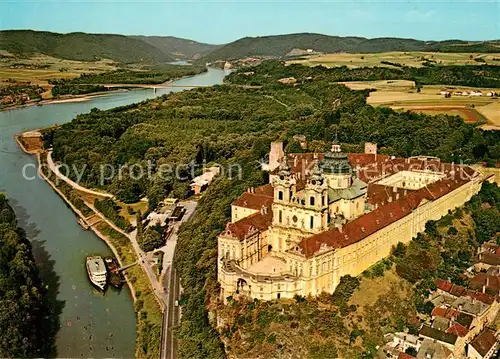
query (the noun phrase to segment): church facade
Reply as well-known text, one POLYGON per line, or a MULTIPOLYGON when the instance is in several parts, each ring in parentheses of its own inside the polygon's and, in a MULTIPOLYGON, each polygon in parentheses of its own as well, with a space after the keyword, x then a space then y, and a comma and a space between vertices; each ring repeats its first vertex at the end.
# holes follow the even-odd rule
POLYGON ((243 295, 263 300, 291 298, 295 295, 317 295, 323 292, 333 293, 343 275, 356 276, 390 254, 392 247, 399 242, 406 243, 425 229, 426 222, 438 219, 470 200, 480 189, 483 178, 470 167, 441 163, 440 159, 420 157, 401 159, 378 155, 370 146, 370 152, 365 154, 344 154, 338 141, 333 141, 330 151, 324 154, 313 153, 282 155, 277 168, 271 169, 269 184, 258 188, 250 188, 232 204, 232 220, 218 237, 218 277, 222 297, 243 295))

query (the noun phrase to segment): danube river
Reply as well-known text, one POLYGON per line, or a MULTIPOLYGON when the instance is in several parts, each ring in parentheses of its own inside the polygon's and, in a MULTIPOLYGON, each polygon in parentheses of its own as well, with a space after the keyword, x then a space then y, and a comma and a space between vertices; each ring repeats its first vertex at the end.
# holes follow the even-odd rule
MULTIPOLYGON (((20 226, 24 228, 33 244, 35 257, 51 293, 57 293, 56 299, 61 326, 56 340, 58 357, 113 357, 130 358, 134 356, 136 320, 132 300, 128 287, 124 286, 120 292, 108 288, 105 295, 98 294, 91 286, 88 280, 84 263, 85 257, 90 254, 108 255, 112 253, 103 242, 90 231, 84 231, 77 223, 75 215, 49 186, 42 179, 26 180, 23 176, 23 168, 27 168, 26 175, 33 175, 33 168, 25 166, 36 163, 35 157, 24 154, 18 147, 13 136, 27 130, 68 122, 78 114, 87 112, 92 108, 107 109, 141 101, 174 91, 183 91, 182 86, 171 89, 159 89, 155 92, 151 89, 127 91, 94 98, 85 102, 62 103, 28 107, 0 112, 0 191, 5 192, 18 217, 20 226)), ((227 73, 221 70, 211 69, 206 73, 176 81, 172 84, 179 86, 206 85, 220 84, 227 73)))

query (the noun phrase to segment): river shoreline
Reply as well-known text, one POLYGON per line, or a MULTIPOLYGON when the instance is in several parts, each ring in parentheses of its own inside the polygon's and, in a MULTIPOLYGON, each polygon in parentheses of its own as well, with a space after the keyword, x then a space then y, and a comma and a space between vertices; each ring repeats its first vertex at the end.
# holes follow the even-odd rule
POLYGON ((153 286, 150 278, 155 268, 144 269, 140 262, 126 271, 131 294, 98 296, 89 288, 87 275, 81 269, 81 258, 89 253, 104 253, 114 255, 126 264, 135 262, 137 258, 136 243, 122 237, 122 231, 116 230, 109 220, 100 220, 94 215, 93 198, 84 196, 84 206, 77 198, 83 194, 63 182, 57 182, 45 168, 45 155, 41 152, 39 163, 34 157, 18 155, 24 153, 34 155, 44 147, 38 134, 34 133, 69 121, 80 113, 87 113, 94 107, 105 110, 153 99, 166 94, 182 91, 195 87, 221 84, 226 72, 209 68, 205 73, 187 77, 180 82, 169 81, 175 88, 160 88, 155 93, 151 90, 123 91, 113 95, 109 92, 99 95, 77 96, 90 99, 67 98, 59 101, 67 102, 61 106, 34 106, 30 104, 14 111, 0 111, 0 116, 5 121, 0 121, 0 139, 5 145, 5 153, 0 152, 0 158, 3 164, 0 178, 3 188, 17 203, 19 208, 27 208, 30 222, 23 227, 35 238, 45 244, 49 256, 36 264, 44 266, 47 260, 55 263, 56 273, 60 276, 62 285, 58 297, 67 304, 61 314, 62 322, 69 324, 60 328, 56 344, 61 357, 107 357, 111 356, 126 357, 158 358, 162 347, 159 334, 163 332, 162 326, 164 317, 158 301, 163 292, 157 290, 158 278, 153 286), (39 166, 52 183, 44 179, 33 181, 20 175, 25 168, 29 168, 30 176, 35 175, 39 166), (77 210, 87 217, 88 224, 94 224, 96 231, 83 231, 75 222, 80 216, 77 210), (87 335, 90 325, 94 334, 92 343, 87 335), (62 196, 53 188, 47 187, 45 183, 56 185, 62 196), (114 353, 109 352, 112 344, 114 353), (28 131, 34 128, 38 131, 28 131))
POLYGON ((96 98, 107 96, 122 92, 126 92, 130 90, 118 88, 113 90, 108 91, 85 94, 75 95, 67 95, 68 97, 61 98, 57 99, 51 99, 43 100, 36 102, 31 102, 23 104, 10 106, 9 107, 1 108, 0 111, 6 111, 30 107, 35 106, 39 106, 64 103, 68 103, 85 102, 90 101, 96 98))
MULTIPOLYGON (((49 185, 63 200, 72 210, 75 214, 77 216, 84 221, 86 218, 81 211, 74 206, 69 200, 56 186, 42 171, 42 164, 40 155, 39 151, 28 150, 20 140, 23 134, 19 134, 14 137, 17 143, 24 153, 36 156, 37 160, 38 166, 37 172, 40 177, 49 184, 49 185)), ((107 246, 111 249, 121 268, 124 266, 118 253, 118 252, 113 244, 110 239, 93 226, 90 226, 90 228, 95 234, 98 237, 105 242, 107 246)), ((137 301, 136 291, 133 285, 130 281, 126 275, 124 275, 125 280, 130 290, 130 293, 134 303, 137 301)))
POLYGON ((158 84, 118 84, 122 87, 113 87, 113 84, 107 84, 110 90, 77 95, 65 95, 61 98, 53 99, 48 99, 35 102, 35 101, 23 104, 10 106, 4 108, 0 108, 0 112, 5 111, 36 106, 50 105, 52 104, 65 103, 86 102, 96 98, 123 92, 131 91, 129 88, 124 88, 128 85, 133 89, 152 89, 159 85, 170 85, 177 81, 196 76, 207 72, 210 67, 207 67, 205 70, 195 75, 190 75, 182 76, 170 79, 168 81, 158 84))

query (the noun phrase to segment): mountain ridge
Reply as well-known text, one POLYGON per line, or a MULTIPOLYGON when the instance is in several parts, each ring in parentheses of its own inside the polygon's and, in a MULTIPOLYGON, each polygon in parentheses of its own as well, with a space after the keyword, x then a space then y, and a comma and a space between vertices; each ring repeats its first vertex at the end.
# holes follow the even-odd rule
POLYGON ((230 60, 252 56, 283 57, 292 50, 299 48, 329 53, 340 52, 366 53, 396 51, 453 52, 500 52, 500 40, 474 41, 456 40, 428 41, 405 38, 390 37, 370 38, 354 36, 341 37, 314 33, 296 33, 283 35, 271 35, 255 37, 245 37, 225 45, 203 57, 205 61, 230 60))
POLYGON ((485 53, 500 52, 500 40, 475 41, 455 40, 431 41, 392 37, 367 38, 358 36, 338 36, 313 33, 298 33, 249 37, 244 37, 227 44, 217 45, 171 36, 153 36, 85 33, 85 32, 58 33, 46 31, 26 30, 0 30, 0 49, 19 55, 26 55, 40 53, 55 57, 72 60, 89 61, 106 58, 122 63, 153 63, 170 62, 176 60, 198 60, 207 62, 238 59, 250 56, 256 56, 280 58, 285 56, 294 49, 312 49, 318 52, 332 53, 339 52, 372 53, 394 51, 454 52, 481 52, 485 53))
POLYGON ((64 59, 82 61, 94 61, 100 59, 108 59, 122 63, 149 63, 168 62, 174 60, 156 47, 143 41, 123 35, 109 34, 92 34, 80 32, 75 32, 64 34, 46 31, 24 30, 1 30, 0 35, 0 50, 4 50, 17 55, 30 55, 38 53, 64 59))
POLYGON ((175 58, 173 59, 186 60, 197 59, 215 50, 224 45, 217 45, 199 42, 194 40, 187 39, 171 36, 150 36, 134 35, 130 37, 142 40, 156 47, 169 56, 175 58))

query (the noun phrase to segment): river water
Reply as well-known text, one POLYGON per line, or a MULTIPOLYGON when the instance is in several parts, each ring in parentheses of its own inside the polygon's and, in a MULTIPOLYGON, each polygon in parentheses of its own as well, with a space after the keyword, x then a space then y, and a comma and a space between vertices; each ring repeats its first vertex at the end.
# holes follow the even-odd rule
MULTIPOLYGON (((134 356, 136 320, 132 300, 127 285, 120 292, 108 289, 105 295, 98 294, 91 286, 87 277, 84 262, 86 256, 92 254, 108 255, 112 253, 101 240, 90 231, 85 231, 77 224, 75 215, 49 186, 41 179, 28 180, 23 178, 23 168, 27 168, 27 174, 32 175, 34 170, 25 165, 36 165, 36 158, 23 153, 18 147, 14 139, 14 135, 24 131, 69 122, 78 114, 88 112, 91 108, 96 107, 103 110, 141 101, 174 91, 183 91, 182 86, 170 89, 143 89, 111 94, 84 102, 62 103, 28 107, 0 112, 0 191, 6 194, 18 217, 20 226, 25 229, 32 244, 36 260, 45 282, 49 284, 49 290, 55 297, 60 313, 61 327, 56 338, 57 356, 74 358, 87 357, 113 357, 130 358, 134 356)), ((227 72, 210 68, 207 73, 176 81, 174 85, 209 85, 220 84, 227 72)))

